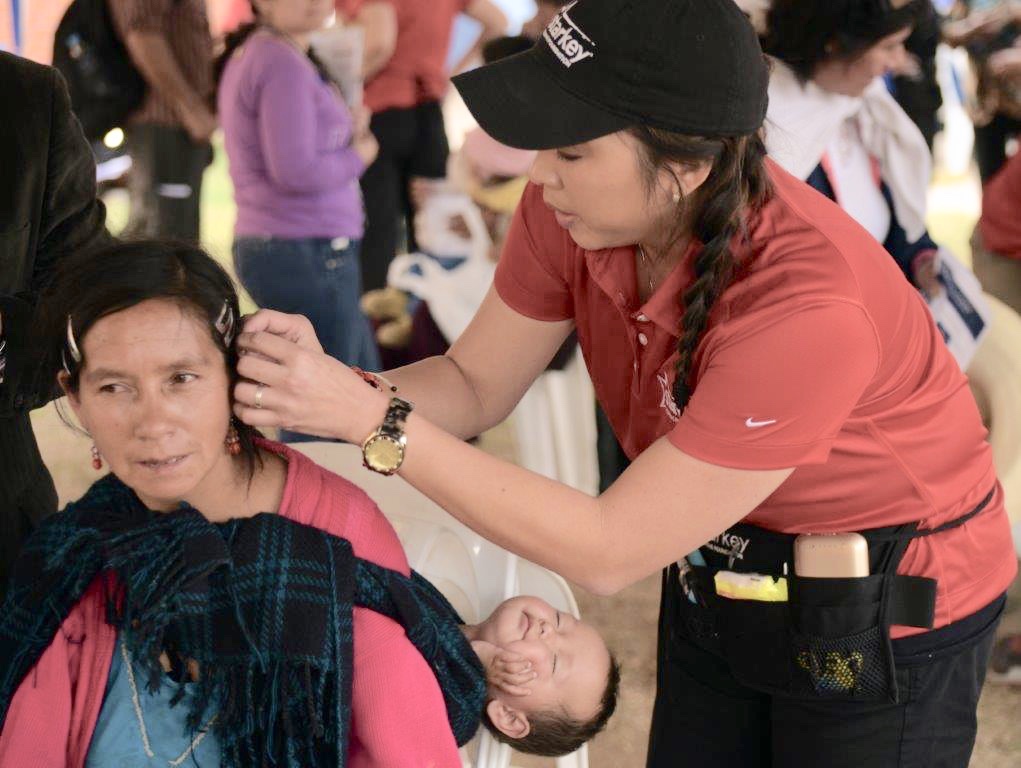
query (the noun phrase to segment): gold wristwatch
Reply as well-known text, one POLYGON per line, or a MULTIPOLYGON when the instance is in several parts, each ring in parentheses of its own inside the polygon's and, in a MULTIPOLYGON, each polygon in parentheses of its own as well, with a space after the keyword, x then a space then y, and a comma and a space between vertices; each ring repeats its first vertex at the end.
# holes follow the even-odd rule
POLYGON ((386 415, 380 427, 370 434, 363 444, 362 449, 364 466, 372 471, 388 476, 394 474, 403 463, 407 441, 404 431, 406 419, 414 407, 412 403, 394 396, 390 401, 386 415))

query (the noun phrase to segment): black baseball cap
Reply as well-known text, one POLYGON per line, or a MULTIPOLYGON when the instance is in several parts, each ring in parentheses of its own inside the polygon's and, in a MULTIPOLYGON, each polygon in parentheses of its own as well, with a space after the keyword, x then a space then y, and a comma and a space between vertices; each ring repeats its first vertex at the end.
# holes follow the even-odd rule
POLYGON ((560 11, 531 50, 457 76, 452 80, 483 130, 502 143, 522 149, 548 149, 581 143, 638 124, 688 134, 719 137, 751 134, 761 126, 767 107, 768 67, 752 24, 732 0, 577 0, 560 11))

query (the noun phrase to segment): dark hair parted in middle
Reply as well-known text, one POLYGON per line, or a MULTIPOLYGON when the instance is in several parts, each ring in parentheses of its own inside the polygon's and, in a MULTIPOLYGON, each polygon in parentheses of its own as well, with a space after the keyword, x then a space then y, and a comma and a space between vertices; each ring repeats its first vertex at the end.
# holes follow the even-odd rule
MULTIPOLYGON (((151 240, 117 242, 97 250, 75 254, 62 260, 52 284, 40 302, 40 326, 36 329, 39 351, 45 356, 44 371, 54 381, 61 370, 67 370, 67 389, 77 393, 84 359, 74 360, 84 353, 84 339, 94 324, 104 317, 130 308, 149 300, 160 299, 173 302, 207 326, 213 342, 223 355, 229 376, 232 400, 233 385, 237 380, 237 352, 232 342, 241 325, 237 291, 230 277, 222 267, 200 247, 183 242, 151 240), (68 333, 72 333, 77 350, 70 348, 68 333)), ((254 440, 259 434, 257 430, 234 419, 249 477, 255 470, 260 458, 254 440)))
POLYGON ((926 10, 924 0, 773 0, 767 19, 767 32, 762 41, 764 51, 784 62, 804 81, 810 80, 817 66, 825 60, 836 58, 853 60, 884 37, 914 25, 926 10))

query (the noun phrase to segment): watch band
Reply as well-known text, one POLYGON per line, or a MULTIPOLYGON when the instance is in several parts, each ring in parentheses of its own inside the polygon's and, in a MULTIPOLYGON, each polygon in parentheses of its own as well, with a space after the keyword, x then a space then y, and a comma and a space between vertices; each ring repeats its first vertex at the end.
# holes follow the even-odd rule
POLYGON ((414 407, 413 403, 395 396, 390 400, 386 414, 378 432, 389 437, 399 438, 403 436, 406 422, 408 416, 412 411, 414 407))

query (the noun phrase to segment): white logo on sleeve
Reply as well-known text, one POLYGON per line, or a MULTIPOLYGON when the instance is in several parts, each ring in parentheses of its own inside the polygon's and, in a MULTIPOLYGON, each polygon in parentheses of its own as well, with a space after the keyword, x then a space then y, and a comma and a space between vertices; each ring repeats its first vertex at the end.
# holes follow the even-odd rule
POLYGON ((777 423, 777 419, 765 420, 756 420, 750 416, 745 422, 746 427, 752 429, 766 426, 777 423))
POLYGON ((543 38, 563 65, 568 68, 580 61, 594 56, 595 43, 583 32, 577 26, 571 19, 568 13, 578 0, 576 0, 559 11, 543 33, 543 38))

